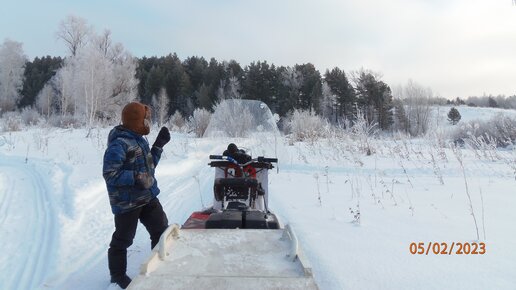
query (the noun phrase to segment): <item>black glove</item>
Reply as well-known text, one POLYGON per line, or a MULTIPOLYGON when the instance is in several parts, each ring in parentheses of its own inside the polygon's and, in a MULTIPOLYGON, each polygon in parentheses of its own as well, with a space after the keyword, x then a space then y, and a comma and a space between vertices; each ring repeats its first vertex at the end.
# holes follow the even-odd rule
POLYGON ((154 183, 154 178, 150 175, 147 173, 139 173, 135 175, 135 184, 137 188, 142 189, 147 189, 151 188, 154 183))
POLYGON ((162 127, 153 145, 159 148, 163 148, 163 146, 169 142, 171 138, 170 135, 170 133, 167 127, 162 127))

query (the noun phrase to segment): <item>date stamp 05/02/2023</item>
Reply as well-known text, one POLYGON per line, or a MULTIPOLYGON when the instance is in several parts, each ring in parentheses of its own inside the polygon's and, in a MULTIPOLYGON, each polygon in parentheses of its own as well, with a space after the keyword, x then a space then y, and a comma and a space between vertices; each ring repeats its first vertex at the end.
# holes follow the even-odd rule
POLYGON ((415 255, 484 255, 486 252, 486 247, 485 243, 481 242, 418 242, 419 243, 413 242, 409 244, 409 250, 410 254, 415 255))

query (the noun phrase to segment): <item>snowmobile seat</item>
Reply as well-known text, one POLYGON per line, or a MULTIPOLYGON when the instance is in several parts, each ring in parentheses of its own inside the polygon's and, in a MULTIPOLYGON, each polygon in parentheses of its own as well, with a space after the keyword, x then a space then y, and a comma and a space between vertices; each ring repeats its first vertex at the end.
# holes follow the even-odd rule
POLYGON ((277 218, 274 214, 270 213, 266 213, 261 211, 245 211, 243 216, 244 218, 243 223, 243 227, 247 229, 279 229, 279 223, 277 218))
POLYGON ((243 228, 242 223, 242 211, 234 210, 226 210, 219 213, 215 213, 211 214, 205 224, 206 229, 230 229, 243 228))
POLYGON ((229 209, 222 212, 211 214, 206 223, 206 228, 233 229, 237 228, 244 229, 280 229, 279 223, 277 218, 274 214, 253 210, 246 210, 242 211, 238 210, 229 209))

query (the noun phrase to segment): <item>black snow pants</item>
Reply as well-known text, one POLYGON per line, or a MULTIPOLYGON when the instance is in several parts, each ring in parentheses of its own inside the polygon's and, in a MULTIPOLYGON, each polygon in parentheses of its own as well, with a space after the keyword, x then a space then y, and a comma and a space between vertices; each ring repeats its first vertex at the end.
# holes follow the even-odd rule
POLYGON ((115 228, 108 252, 108 264, 111 277, 122 276, 126 274, 127 266, 127 249, 133 242, 137 228, 138 220, 145 226, 150 235, 151 243, 151 249, 155 247, 158 242, 161 235, 168 226, 168 219, 158 199, 155 198, 145 205, 129 212, 114 215, 115 228))

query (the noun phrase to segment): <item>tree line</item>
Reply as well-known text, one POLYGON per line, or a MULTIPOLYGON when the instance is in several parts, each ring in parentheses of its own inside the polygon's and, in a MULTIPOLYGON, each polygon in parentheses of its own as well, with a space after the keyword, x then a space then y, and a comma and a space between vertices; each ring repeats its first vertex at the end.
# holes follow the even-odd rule
MULTIPOLYGON (((265 61, 257 61, 244 66, 234 60, 221 61, 194 56, 181 60, 175 53, 160 57, 152 57, 132 58, 122 81, 118 83, 118 89, 129 81, 135 83, 134 96, 146 104, 154 104, 159 101, 160 93, 165 95, 167 105, 166 114, 171 115, 178 111, 184 116, 190 116, 197 107, 211 110, 216 103, 224 99, 238 98, 264 101, 274 112, 283 118, 295 109, 312 110, 335 123, 353 120, 357 109, 363 110, 371 122, 377 122, 382 129, 387 129, 392 123, 392 96, 389 86, 382 81, 378 74, 365 70, 357 72, 353 83, 344 71, 336 67, 322 75, 312 63, 298 64, 291 67, 276 66, 265 61)), ((17 83, 12 94, 2 94, 0 106, 3 112, 26 107, 35 107, 44 115, 78 113, 82 107, 92 106, 92 102, 74 100, 73 93, 78 93, 82 99, 94 98, 91 94, 102 93, 102 89, 114 91, 112 86, 99 87, 101 82, 112 82, 122 71, 107 67, 124 61, 102 61, 105 56, 96 52, 83 52, 81 56, 79 48, 74 48, 76 55, 71 55, 64 58, 51 56, 37 57, 33 61, 26 60, 20 66, 23 73, 17 76, 17 83), (90 97, 84 92, 90 91, 90 97)), ((96 119, 108 118, 108 103, 103 106, 92 107, 87 116, 96 119)), ((110 91, 105 98, 116 98, 119 94, 110 91)), ((0 87, 6 87, 9 82, 0 80, 0 87)), ((2 47, 2 51, 13 41, 5 41, 2 47)), ((12 51, 5 54, 10 58, 17 54, 12 51)))
MULTIPOLYGON (((8 39, 0 46, 0 114, 24 108, 34 108, 47 118, 74 119, 78 122, 91 125, 95 122, 114 122, 119 120, 121 107, 131 100, 137 99, 154 107, 159 113, 161 123, 170 116, 179 113, 184 117, 191 116, 196 109, 210 110, 222 100, 240 98, 264 101, 279 117, 287 117, 295 110, 311 111, 332 123, 345 127, 350 126, 360 114, 370 124, 375 124, 382 130, 401 130, 415 136, 426 133, 430 112, 430 103, 443 100, 434 97, 431 90, 409 80, 406 84, 392 88, 383 81, 380 74, 366 69, 346 72, 337 66, 322 73, 311 63, 277 66, 266 61, 256 61, 243 65, 234 60, 227 61, 194 56, 181 60, 174 52, 169 55, 135 58, 119 43, 114 43, 109 30, 98 33, 82 18, 70 16, 60 22, 56 35, 68 49, 67 57, 37 57, 31 61, 23 54, 22 44, 8 39)), ((495 99, 488 102, 492 107, 495 99)))
POLYGON ((219 61, 212 57, 209 61, 201 57, 193 56, 181 61, 176 54, 170 54, 164 57, 139 58, 136 76, 139 80, 138 94, 144 102, 152 103, 154 98, 159 95, 160 90, 164 88, 169 101, 168 115, 178 111, 185 115, 190 115, 197 108, 211 109, 219 100, 236 98, 260 100, 267 104, 273 112, 283 117, 295 109, 312 110, 334 122, 340 122, 352 119, 357 108, 366 111, 370 120, 378 121, 382 129, 387 129, 392 124, 390 111, 392 100, 390 89, 375 73, 364 70, 358 72, 354 87, 345 72, 337 67, 327 71, 323 75, 310 63, 290 67, 276 66, 265 61, 257 61, 243 67, 236 61, 219 61))

